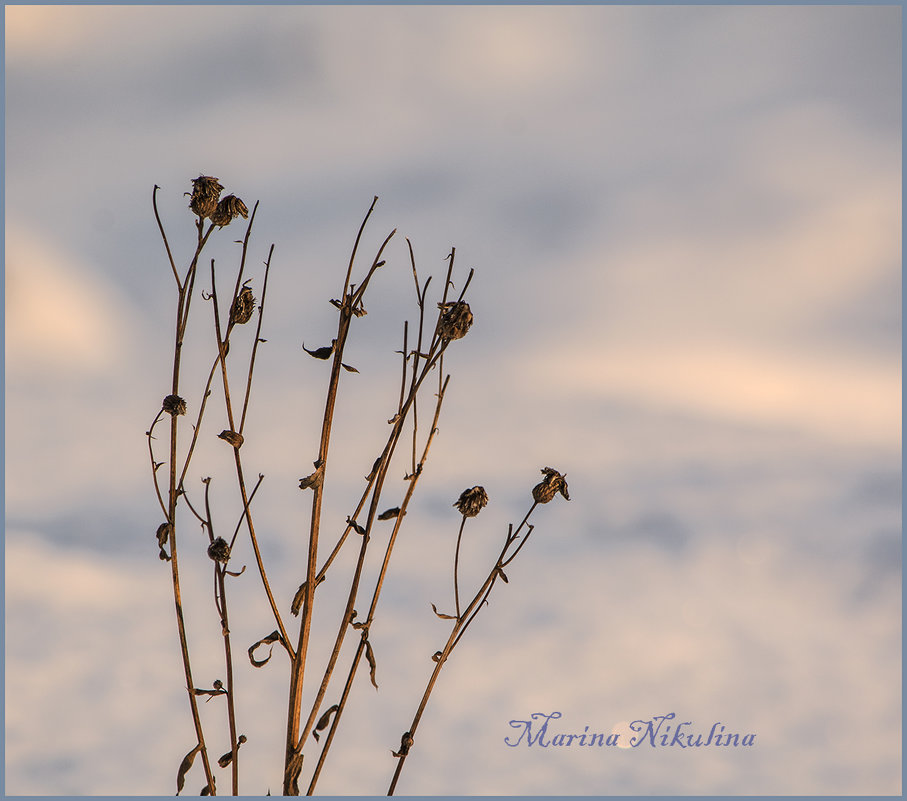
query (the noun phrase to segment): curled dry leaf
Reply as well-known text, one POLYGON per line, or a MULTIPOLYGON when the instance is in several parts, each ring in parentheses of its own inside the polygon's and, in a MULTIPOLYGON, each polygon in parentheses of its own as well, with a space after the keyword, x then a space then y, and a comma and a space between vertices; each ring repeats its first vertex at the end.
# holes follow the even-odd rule
POLYGON ((319 486, 323 480, 323 470, 319 468, 314 471, 314 472, 299 480, 299 489, 313 489, 319 486))
POLYGON ((273 649, 273 643, 280 641, 280 636, 279 631, 275 631, 250 646, 248 650, 249 659, 253 666, 257 667, 261 667, 267 663, 271 657, 273 649), (263 645, 270 645, 268 656, 261 660, 256 660, 253 654, 256 649, 263 645))
POLYGON ((196 745, 182 760, 178 770, 177 781, 177 796, 183 788, 185 781, 185 777, 192 765, 196 754, 200 751, 201 747, 200 745, 196 745))
POLYGON ((329 358, 334 351, 334 347, 336 343, 336 340, 332 340, 331 346, 326 346, 311 350, 305 347, 304 342, 302 347, 311 356, 318 359, 325 360, 329 358))
MULTIPOLYGON (((298 616, 305 598, 307 582, 303 582, 299 587, 295 595, 291 604, 291 612, 294 616, 298 616)), ((322 575, 316 582, 316 587, 325 580, 325 575, 322 575)))
MULTIPOLYGON (((232 750, 221 756, 218 760, 218 765, 222 768, 228 767, 233 761, 235 752, 232 750)), ((247 741, 246 735, 240 735, 237 740, 236 751, 237 753, 240 746, 247 741)))
POLYGON ((351 366, 344 363, 341 364, 341 365, 343 369, 349 372, 354 373, 359 373, 359 370, 354 367, 351 366))
POLYGON ((365 476, 365 480, 369 481, 373 479, 376 475, 379 468, 382 460, 380 455, 375 461, 371 470, 369 474, 365 476))
POLYGON ((456 616, 446 614, 439 612, 435 604, 431 603, 432 608, 434 612, 439 618, 444 619, 448 619, 453 620, 457 619, 456 616))
POLYGON ((363 637, 363 640, 365 644, 366 656, 369 666, 371 682, 376 689, 379 689, 376 680, 376 662, 372 646, 367 638, 363 637))
POLYGON ((355 530, 358 534, 362 535, 366 535, 366 529, 348 516, 346 519, 347 524, 355 530))
POLYGON ((382 512, 378 517, 379 520, 387 520, 392 519, 398 517, 401 511, 399 507, 393 507, 382 512))
POLYGON ((164 547, 167 543, 172 532, 172 524, 165 522, 160 525, 157 530, 156 535, 160 550, 159 553, 159 559, 168 561, 172 558, 166 551, 164 547))
POLYGON ((215 685, 213 689, 209 689, 193 688, 193 694, 197 696, 206 695, 212 697, 222 694, 226 694, 226 690, 221 686, 217 686, 219 682, 215 682, 215 685))
POLYGON ((316 724, 313 732, 313 736, 316 741, 319 740, 319 736, 318 732, 323 731, 330 723, 331 716, 339 709, 339 704, 334 704, 320 717, 316 724))

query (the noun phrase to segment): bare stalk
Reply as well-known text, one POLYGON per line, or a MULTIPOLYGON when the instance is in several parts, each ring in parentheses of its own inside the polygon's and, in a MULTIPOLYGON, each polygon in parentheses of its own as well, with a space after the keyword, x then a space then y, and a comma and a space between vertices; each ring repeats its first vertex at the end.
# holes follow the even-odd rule
MULTIPOLYGON (((187 691, 197 740, 197 749, 201 753, 206 779, 207 790, 212 795, 216 793, 215 785, 194 689, 180 587, 177 540, 176 509, 179 493, 177 489, 178 414, 171 414, 169 458, 169 479, 167 513, 171 572, 177 626, 187 691)), ((171 390, 171 395, 178 396, 183 338, 187 321, 198 258, 213 228, 209 226, 207 233, 202 234, 202 222, 198 222, 198 244, 184 280, 180 281, 157 208, 156 199, 157 185, 153 192, 153 204, 154 212, 178 286, 178 297, 171 390)))
MULTIPOLYGON (((529 517, 539 503, 535 500, 515 532, 510 526, 500 554, 482 585, 462 613, 458 610, 451 632, 443 649, 435 654, 433 658, 436 663, 409 728, 402 736, 400 750, 394 754, 398 761, 387 793, 388 797, 393 795, 407 757, 411 751, 418 726, 441 671, 449 656, 484 604, 498 578, 506 579, 503 568, 526 542, 532 531, 532 526, 528 526, 528 531, 517 549, 508 558, 508 551, 517 540, 523 527, 527 526, 529 517)), ((464 514, 460 527, 461 533, 466 519, 464 514)))
POLYGON ((326 401, 316 468, 321 471, 321 480, 314 484, 309 536, 304 605, 297 648, 292 662, 288 703, 288 716, 283 791, 286 796, 298 794, 297 780, 301 766, 301 756, 299 744, 299 727, 303 685, 313 611, 324 478, 326 474, 332 424, 342 365, 342 357, 351 320, 367 284, 374 272, 381 263, 380 256, 394 232, 385 239, 367 276, 354 294, 350 287, 351 274, 362 233, 377 201, 375 197, 361 225, 352 251, 340 301, 338 329, 334 349, 333 360, 326 401))
POLYGON ((312 795, 331 747, 349 696, 355 675, 368 646, 368 632, 374 617, 394 546, 407 508, 423 471, 433 439, 437 432, 437 426, 444 397, 450 376, 447 376, 439 390, 432 425, 424 447, 421 459, 409 478, 409 485, 387 545, 384 558, 364 623, 358 624, 362 630, 362 636, 352 661, 337 710, 334 715, 329 732, 308 788, 307 795, 312 795))

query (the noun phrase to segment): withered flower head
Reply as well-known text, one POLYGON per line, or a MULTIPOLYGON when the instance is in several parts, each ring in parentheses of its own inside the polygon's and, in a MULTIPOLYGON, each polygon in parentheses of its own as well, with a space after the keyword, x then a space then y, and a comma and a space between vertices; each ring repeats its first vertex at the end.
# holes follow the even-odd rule
POLYGON ((532 489, 532 494, 533 498, 536 502, 544 504, 552 500, 559 491, 566 500, 570 501, 567 483, 564 475, 549 467, 545 467, 541 471, 544 475, 544 479, 532 489))
POLYGON ((196 214, 202 218, 209 217, 216 211, 220 194, 223 189, 217 178, 213 177, 200 175, 197 179, 192 179, 193 187, 189 207, 196 214))
POLYGON ((234 195, 229 195, 220 200, 215 209, 210 215, 210 219, 213 224, 223 227, 227 225, 237 216, 248 217, 248 210, 245 203, 234 195))
POLYGON ((473 323, 473 316, 468 303, 461 301, 440 303, 437 305, 442 311, 438 329, 440 337, 449 340, 455 340, 464 337, 473 323))
POLYGON ((177 395, 169 395, 163 399, 162 409, 173 416, 182 415, 186 413, 187 408, 185 400, 177 395))
POLYGON ((230 322, 237 324, 245 324, 251 319, 255 306, 256 299, 253 296, 251 288, 247 286, 243 286, 239 294, 234 301, 230 313, 230 322))
POLYGON ((242 446, 244 439, 242 435, 237 432, 229 430, 224 430, 217 436, 226 441, 235 448, 238 448, 242 446))
POLYGON ((210 544, 207 553, 210 558, 217 562, 226 563, 230 555, 230 546, 223 538, 218 537, 210 544))
POLYGON ((453 504, 464 517, 474 517, 488 504, 488 497, 485 489, 481 486, 474 486, 474 487, 464 490, 457 501, 453 504))

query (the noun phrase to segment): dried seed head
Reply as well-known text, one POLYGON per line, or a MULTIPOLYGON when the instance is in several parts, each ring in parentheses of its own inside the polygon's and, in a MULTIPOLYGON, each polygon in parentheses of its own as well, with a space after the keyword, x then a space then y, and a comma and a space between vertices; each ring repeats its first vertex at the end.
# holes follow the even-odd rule
POLYGON ((187 407, 184 399, 177 395, 169 395, 164 398, 162 405, 163 410, 173 416, 182 415, 186 414, 187 407))
POLYGON ((191 210, 201 218, 209 217, 216 211, 220 194, 223 189, 217 178, 201 175, 196 179, 192 179, 193 187, 189 206, 191 210))
POLYGON ((217 436, 226 441, 237 449, 242 446, 244 439, 242 435, 236 432, 229 430, 224 430, 217 436))
POLYGON ((256 300, 253 295, 251 288, 247 286, 243 286, 239 294, 234 301, 230 313, 230 322, 236 324, 245 324, 250 320, 254 310, 256 300))
POLYGON ((545 476, 543 480, 533 488, 532 493, 533 498, 536 502, 544 504, 552 500, 559 491, 566 500, 570 501, 567 483, 564 475, 549 467, 545 467, 541 471, 545 476))
POLYGON ((230 554, 230 546, 223 538, 218 537, 210 544, 207 552, 209 557, 216 562, 225 563, 228 561, 230 554))
POLYGON ((486 492, 482 486, 474 486, 474 487, 464 490, 457 501, 453 504, 464 517, 474 517, 488 504, 488 497, 486 492))
POLYGON ((244 203, 234 195, 229 195, 220 200, 215 209, 210 215, 210 219, 213 224, 223 227, 227 225, 237 216, 248 217, 248 210, 244 203))
POLYGON ((473 316, 468 303, 461 301, 440 303, 437 306, 442 310, 438 328, 439 334, 443 339, 454 340, 464 337, 473 323, 473 316))

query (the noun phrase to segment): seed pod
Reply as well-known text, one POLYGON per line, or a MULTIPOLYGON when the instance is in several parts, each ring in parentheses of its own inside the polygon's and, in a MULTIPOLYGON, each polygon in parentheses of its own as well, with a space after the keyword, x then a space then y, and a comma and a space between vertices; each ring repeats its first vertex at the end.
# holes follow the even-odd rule
POLYGON ((442 311, 438 329, 439 334, 443 339, 454 340, 464 337, 473 323, 473 316, 468 303, 461 301, 440 303, 437 305, 442 311))
POLYGON ((193 187, 189 207, 197 215, 202 218, 209 217, 216 211, 220 194, 223 188, 217 178, 201 175, 196 179, 192 179, 193 187))
POLYGON ((453 504, 464 517, 474 517, 488 504, 488 497, 486 492, 482 486, 474 486, 474 487, 464 490, 457 501, 453 504))
POLYGON ((543 480, 533 488, 532 493, 533 498, 536 502, 544 504, 552 500, 559 491, 566 500, 570 501, 567 483, 564 476, 557 471, 549 467, 545 467, 541 471, 545 476, 543 480))
POLYGON ((245 324, 251 319, 255 306, 256 299, 253 296, 251 288, 247 286, 243 286, 233 303, 230 314, 230 322, 236 324, 245 324))
POLYGON ((187 407, 184 399, 177 395, 169 395, 164 398, 162 405, 163 410, 173 416, 184 415, 186 414, 187 407))
POLYGON ((209 546, 207 552, 208 556, 213 560, 217 562, 224 563, 228 561, 230 554, 230 545, 222 538, 218 536, 209 546))
POLYGON ((244 203, 234 195, 228 195, 219 201, 214 211, 210 215, 210 219, 213 224, 223 227, 227 225, 237 216, 248 217, 248 210, 244 203))

